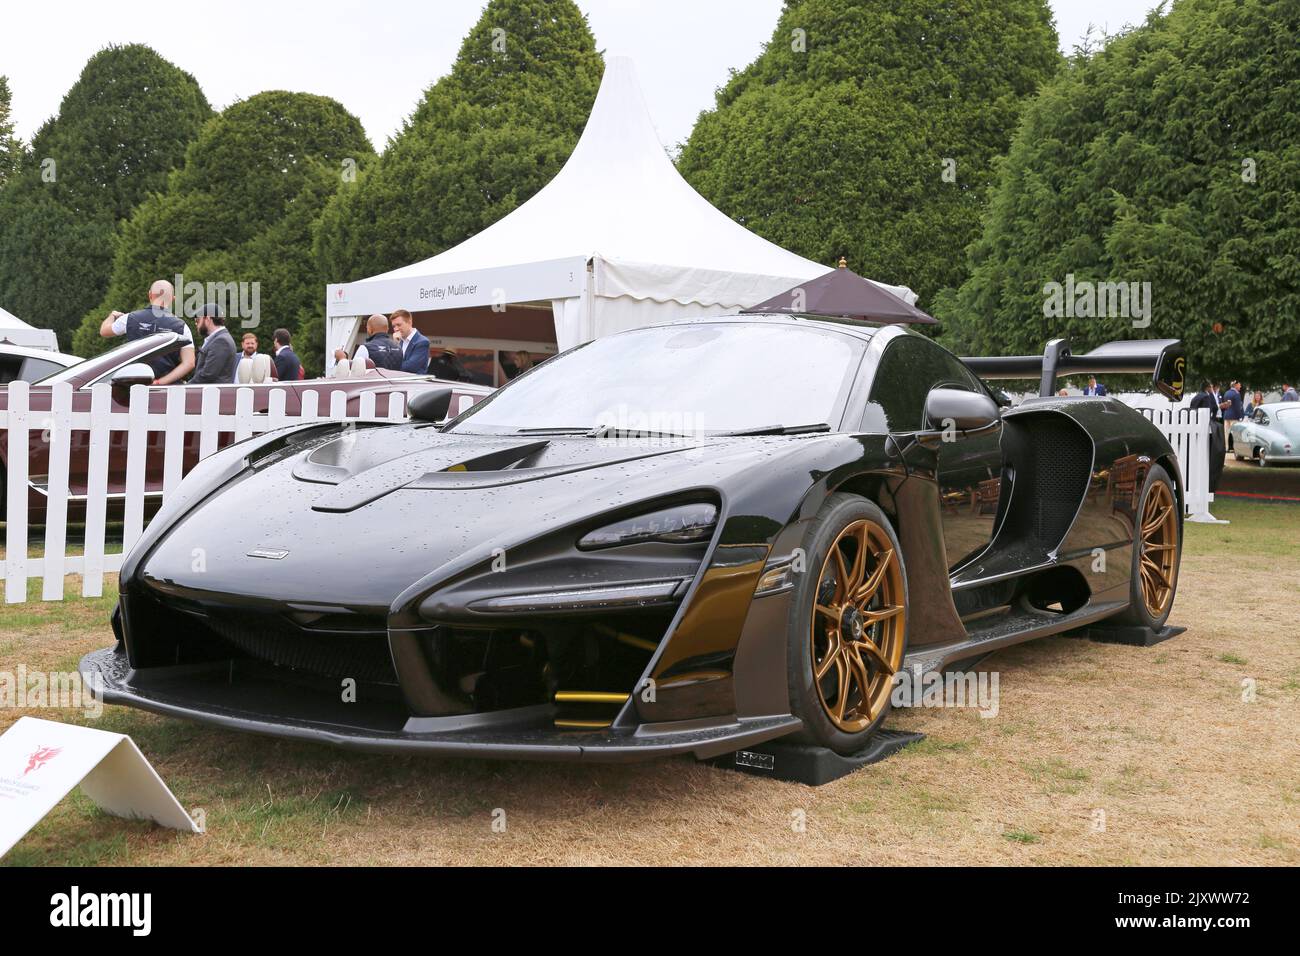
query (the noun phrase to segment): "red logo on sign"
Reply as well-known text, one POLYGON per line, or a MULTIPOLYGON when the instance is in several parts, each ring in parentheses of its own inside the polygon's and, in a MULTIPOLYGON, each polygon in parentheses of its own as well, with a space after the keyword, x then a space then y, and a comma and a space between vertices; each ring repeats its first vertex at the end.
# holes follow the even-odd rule
POLYGON ((25 776, 32 771, 39 768, 51 760, 60 753, 62 748, 40 747, 29 756, 29 762, 22 776, 25 776))

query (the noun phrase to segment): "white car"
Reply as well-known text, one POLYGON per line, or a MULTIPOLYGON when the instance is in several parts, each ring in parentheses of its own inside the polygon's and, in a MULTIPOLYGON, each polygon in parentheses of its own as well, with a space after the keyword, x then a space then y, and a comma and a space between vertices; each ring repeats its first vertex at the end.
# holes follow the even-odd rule
POLYGON ((0 385, 19 380, 34 383, 54 373, 84 361, 81 357, 46 349, 21 346, 0 341, 0 385))

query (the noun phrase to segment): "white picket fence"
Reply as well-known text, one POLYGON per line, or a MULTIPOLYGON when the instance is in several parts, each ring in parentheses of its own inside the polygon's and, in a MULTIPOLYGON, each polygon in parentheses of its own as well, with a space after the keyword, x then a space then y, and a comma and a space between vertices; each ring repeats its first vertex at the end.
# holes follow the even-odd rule
POLYGON ((41 579, 41 600, 63 600, 66 575, 81 574, 81 595, 88 597, 102 596, 104 575, 120 570, 122 559, 143 533, 146 499, 146 456, 150 445, 162 444, 163 500, 180 484, 187 434, 198 433, 199 459, 216 452, 223 433, 239 440, 293 423, 321 420, 403 420, 406 416, 402 394, 390 394, 387 416, 376 416, 376 395, 362 392, 352 415, 347 414, 347 395, 342 390, 331 392, 328 409, 320 410, 318 392, 304 391, 299 414, 286 414, 286 395, 282 389, 271 389, 266 413, 255 413, 253 388, 238 388, 234 413, 220 413, 218 387, 203 389, 199 414, 186 413, 184 388, 169 389, 163 412, 150 412, 148 386, 133 386, 126 411, 114 411, 108 383, 93 385, 89 411, 74 412, 72 385, 64 383, 53 385, 50 410, 30 409, 28 383, 15 381, 7 385, 7 408, 0 410, 0 427, 7 443, 6 509, 4 575, 6 604, 27 601, 28 579, 41 579), (89 455, 86 481, 83 554, 67 555, 70 451, 73 433, 87 433, 89 455), (42 557, 29 558, 29 434, 38 433, 50 456, 45 480, 46 506, 42 557), (123 500, 122 550, 109 552, 106 547, 109 453, 115 433, 125 433, 125 489, 110 496, 123 500))
POLYGON ((1208 510, 1215 496, 1209 489, 1209 446, 1213 424, 1209 409, 1193 409, 1186 407, 1154 408, 1145 407, 1137 409, 1162 431, 1175 451, 1185 492, 1185 510, 1188 521, 1220 523, 1208 510))
MULTIPOLYGON (((254 394, 251 388, 238 388, 235 413, 220 413, 217 388, 203 389, 200 414, 187 414, 183 389, 168 390, 164 412, 150 412, 147 386, 132 387, 127 411, 114 411, 109 384, 94 385, 89 412, 73 412, 72 387, 66 383, 53 386, 51 410, 30 410, 28 383, 15 381, 7 386, 7 409, 0 409, 0 429, 7 444, 7 516, 3 567, 6 604, 26 602, 29 579, 41 579, 41 600, 63 600, 66 575, 80 574, 82 596, 102 596, 104 574, 118 572, 123 558, 143 532, 146 501, 146 453, 162 437, 164 500, 182 479, 185 436, 197 432, 199 459, 216 452, 221 434, 238 440, 296 422, 320 420, 403 420, 406 412, 400 394, 392 396, 385 419, 375 416, 375 394, 361 393, 355 415, 347 415, 347 394, 334 390, 327 410, 320 411, 318 392, 304 392, 299 415, 286 414, 284 391, 272 389, 266 413, 253 413, 254 394), (67 555, 70 454, 72 435, 86 432, 89 449, 82 555, 67 555), (47 493, 42 557, 29 557, 29 434, 38 433, 48 448, 47 493), (110 443, 115 433, 125 433, 126 465, 124 491, 112 494, 123 501, 123 523, 120 550, 107 551, 106 542, 110 443)), ((1138 408, 1166 435, 1176 453, 1186 494, 1186 509, 1189 521, 1216 521, 1208 509, 1215 496, 1209 491, 1208 446, 1211 425, 1208 410, 1138 408)))

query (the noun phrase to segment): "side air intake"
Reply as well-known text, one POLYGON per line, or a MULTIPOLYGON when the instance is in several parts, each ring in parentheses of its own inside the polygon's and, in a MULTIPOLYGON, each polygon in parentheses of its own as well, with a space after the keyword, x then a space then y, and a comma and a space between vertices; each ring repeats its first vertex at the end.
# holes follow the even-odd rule
POLYGON ((1003 442, 1005 464, 1013 489, 1005 521, 999 532, 999 546, 1024 552, 1027 559, 1035 555, 1047 556, 1058 547, 1068 531, 1087 491, 1093 458, 1092 442, 1084 430, 1069 418, 1049 412, 1020 415, 1006 418, 1003 442))

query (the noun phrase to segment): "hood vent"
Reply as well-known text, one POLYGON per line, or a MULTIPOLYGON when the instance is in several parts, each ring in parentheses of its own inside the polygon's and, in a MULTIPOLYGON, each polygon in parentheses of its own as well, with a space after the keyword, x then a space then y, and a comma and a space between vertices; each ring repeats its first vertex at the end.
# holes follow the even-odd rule
POLYGON ((352 511, 389 494, 432 472, 457 472, 498 471, 512 466, 537 453, 547 445, 545 441, 499 443, 485 450, 482 444, 449 444, 412 453, 356 471, 349 468, 346 463, 339 465, 321 463, 308 456, 294 470, 295 477, 305 481, 335 484, 333 489, 322 494, 313 504, 313 511, 335 513, 352 511))

